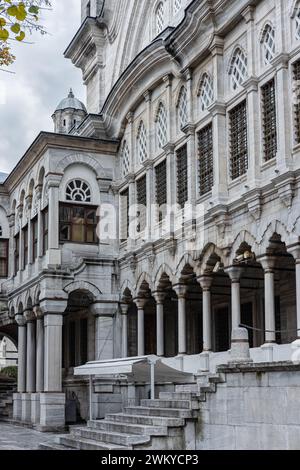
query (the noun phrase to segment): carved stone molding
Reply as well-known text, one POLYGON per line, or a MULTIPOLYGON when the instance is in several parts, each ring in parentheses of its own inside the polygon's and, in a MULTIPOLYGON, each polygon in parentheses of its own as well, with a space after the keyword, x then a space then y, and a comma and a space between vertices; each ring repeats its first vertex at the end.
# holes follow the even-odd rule
POLYGON ((243 196, 243 198, 246 203, 247 204, 249 213, 254 220, 254 221, 259 222, 261 218, 262 208, 262 200, 261 191, 259 190, 254 190, 247 193, 243 196))

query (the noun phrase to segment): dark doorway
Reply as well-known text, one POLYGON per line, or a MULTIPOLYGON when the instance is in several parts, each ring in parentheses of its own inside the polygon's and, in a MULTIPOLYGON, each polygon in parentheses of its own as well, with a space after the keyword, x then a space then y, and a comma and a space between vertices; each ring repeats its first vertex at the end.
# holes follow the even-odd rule
POLYGON ((215 317, 215 352, 219 352, 228 351, 230 348, 229 324, 229 307, 227 306, 215 310, 214 319, 215 317))

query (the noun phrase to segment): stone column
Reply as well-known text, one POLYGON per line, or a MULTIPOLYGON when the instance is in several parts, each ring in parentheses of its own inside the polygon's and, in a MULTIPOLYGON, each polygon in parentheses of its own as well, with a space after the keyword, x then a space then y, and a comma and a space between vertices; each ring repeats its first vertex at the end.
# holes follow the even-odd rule
POLYGON ((164 305, 165 293, 163 292, 157 292, 153 294, 153 295, 156 301, 156 322, 157 344, 157 356, 163 357, 165 353, 164 340, 164 305))
POLYGON ((96 320, 95 324, 96 328, 95 341, 95 354, 96 360, 107 360, 115 358, 114 331, 114 325, 116 312, 118 311, 118 304, 115 302, 96 302, 90 306, 91 313, 95 316, 96 320))
POLYGON ((26 380, 26 392, 30 393, 34 393, 36 390, 36 348, 35 325, 35 317, 32 310, 27 310, 23 313, 27 322, 27 357, 26 380))
POLYGON ((178 298, 178 355, 185 355, 187 351, 186 338, 186 300, 187 286, 182 284, 173 287, 176 293, 178 298))
POLYGON ((297 246, 290 249, 288 249, 288 252, 292 254, 295 260, 295 265, 296 285, 296 304, 297 326, 297 338, 300 339, 300 246, 297 246))
POLYGON ((203 298, 202 302, 203 306, 203 316, 202 320, 203 322, 203 352, 212 350, 212 326, 211 303, 211 287, 213 280, 213 276, 204 276, 199 277, 199 282, 201 286, 202 290, 203 298))
POLYGON ((223 53, 224 45, 224 41, 221 37, 215 36, 210 49, 212 56, 214 84, 214 103, 210 106, 210 111, 213 117, 213 130, 214 142, 218 142, 218 145, 213 145, 214 184, 212 190, 213 198, 216 204, 227 202, 228 190, 226 178, 223 177, 227 172, 226 143, 226 109, 224 97, 224 58, 223 53))
POLYGON ((27 348, 26 344, 27 340, 26 321, 24 316, 21 314, 17 314, 15 318, 18 325, 18 389, 18 393, 22 393, 26 392, 26 362, 27 348))
POLYGON ((129 304, 123 303, 121 303, 120 306, 121 310, 122 324, 122 357, 127 359, 128 355, 128 314, 129 304))
POLYGON ((267 256, 259 260, 264 270, 265 286, 265 343, 276 343, 276 335, 275 331, 276 327, 275 318, 275 287, 274 283, 275 277, 275 268, 276 258, 271 256, 267 256))
POLYGON ((61 178, 60 176, 55 178, 52 178, 47 182, 48 186, 48 198, 49 202, 48 211, 49 222, 48 243, 48 264, 53 265, 61 265, 61 253, 59 247, 59 189, 61 178))
POLYGON ((44 321, 42 312, 39 306, 35 306, 33 310, 36 318, 36 391, 41 393, 44 389, 44 321))
POLYGON ((145 354, 145 340, 144 321, 144 307, 147 299, 139 298, 135 300, 135 301, 138 311, 138 356, 144 356, 145 354))
POLYGON ((231 280, 231 307, 232 331, 239 327, 241 322, 241 309, 240 286, 240 280, 242 273, 243 269, 239 266, 231 266, 225 270, 229 276, 231 280))

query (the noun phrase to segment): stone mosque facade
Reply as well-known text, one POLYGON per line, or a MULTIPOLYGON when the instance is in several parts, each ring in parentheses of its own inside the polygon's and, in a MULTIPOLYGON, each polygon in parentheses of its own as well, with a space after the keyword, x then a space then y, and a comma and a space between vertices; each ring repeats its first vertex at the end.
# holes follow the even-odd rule
MULTIPOLYGON (((81 0, 82 24, 64 54, 82 73, 87 96, 85 105, 75 98, 73 90, 60 103, 53 114, 54 132, 41 132, 0 187, 0 303, 0 334, 9 337, 18 348, 18 390, 14 397, 14 418, 47 430, 64 425, 66 404, 70 398, 76 399, 80 417, 88 419, 88 380, 74 375, 74 368, 88 362, 140 356, 156 355, 175 369, 194 374, 204 371, 216 372, 218 365, 227 363, 231 346, 231 332, 240 326, 248 329, 251 358, 255 364, 282 363, 291 359, 291 343, 300 337, 300 0, 81 0)), ((119 412, 132 392, 125 380, 98 380, 94 402, 94 414, 100 419, 106 412, 119 412)), ((139 398, 147 398, 147 386, 137 385, 139 398)))

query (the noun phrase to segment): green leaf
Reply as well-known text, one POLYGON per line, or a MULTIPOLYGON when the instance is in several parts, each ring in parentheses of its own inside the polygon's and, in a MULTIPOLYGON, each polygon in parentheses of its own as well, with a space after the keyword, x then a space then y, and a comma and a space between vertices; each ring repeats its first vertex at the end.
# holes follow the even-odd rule
POLYGON ((0 40, 5 41, 9 38, 9 34, 8 30, 4 29, 0 29, 0 40))
POLYGON ((5 26, 7 22, 6 22, 5 18, 1 18, 0 16, 0 26, 1 28, 5 26))
POLYGON ((39 7, 37 6, 32 6, 34 5, 30 6, 29 10, 28 10, 30 14, 37 15, 38 15, 39 11, 39 7))
POLYGON ((17 35, 15 39, 18 41, 20 41, 20 42, 24 40, 25 36, 25 32, 23 31, 22 30, 18 36, 17 35))
POLYGON ((11 26, 11 31, 15 33, 16 34, 18 34, 19 33, 21 28, 20 29, 20 24, 16 23, 15 24, 11 26))
POLYGON ((27 15, 27 13, 23 4, 20 4, 17 8, 17 12, 15 16, 16 16, 17 20, 22 21, 24 21, 26 19, 27 15))
POLYGON ((16 6, 10 6, 12 7, 8 7, 7 12, 7 13, 9 16, 13 16, 15 17, 17 15, 18 11, 18 7, 16 6))

